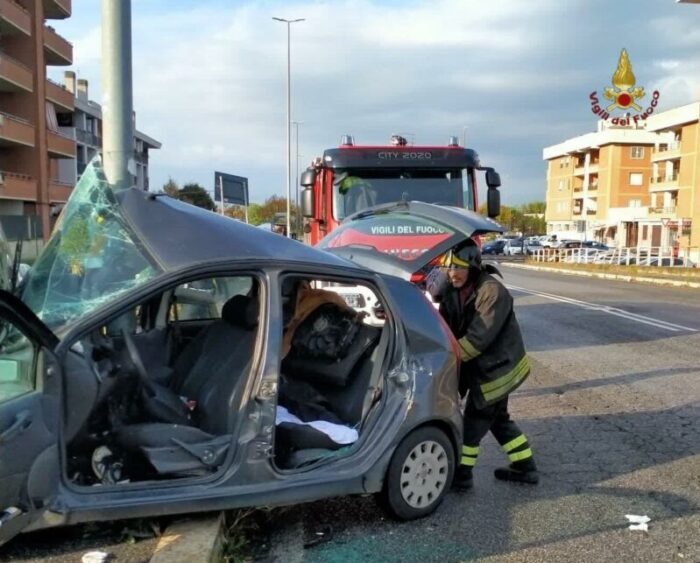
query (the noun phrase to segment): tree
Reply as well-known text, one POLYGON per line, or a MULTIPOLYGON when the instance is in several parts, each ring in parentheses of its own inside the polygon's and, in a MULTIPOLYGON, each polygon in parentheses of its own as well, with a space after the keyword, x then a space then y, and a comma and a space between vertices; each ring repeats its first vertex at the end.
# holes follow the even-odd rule
POLYGON ((187 183, 177 193, 177 198, 191 204, 205 209, 213 211, 216 207, 209 193, 203 187, 196 183, 187 183))
POLYGON ((162 191, 171 197, 178 198, 178 193, 180 189, 178 184, 171 178, 169 178, 168 182, 164 185, 162 191))

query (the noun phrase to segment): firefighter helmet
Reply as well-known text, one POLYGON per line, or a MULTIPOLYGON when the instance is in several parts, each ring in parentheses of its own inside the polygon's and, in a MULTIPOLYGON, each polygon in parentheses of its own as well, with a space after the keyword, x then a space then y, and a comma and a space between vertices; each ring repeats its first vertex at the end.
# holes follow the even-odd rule
POLYGON ((463 268, 467 269, 471 267, 476 268, 481 268, 481 251, 479 247, 473 239, 469 238, 466 242, 459 246, 448 251, 444 256, 442 262, 442 266, 448 268, 463 268))

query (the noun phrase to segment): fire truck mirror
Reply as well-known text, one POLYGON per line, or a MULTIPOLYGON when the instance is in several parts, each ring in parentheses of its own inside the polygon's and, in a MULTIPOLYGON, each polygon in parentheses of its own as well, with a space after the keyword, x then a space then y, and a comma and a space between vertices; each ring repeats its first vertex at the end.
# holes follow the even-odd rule
POLYGON ((486 168, 486 183, 489 189, 489 190, 497 188, 501 186, 501 182, 500 175, 492 168, 486 168))
POLYGON ((301 174, 300 181, 300 185, 306 188, 312 187, 314 183, 316 174, 315 171, 311 169, 307 169, 301 174))
POLYGON ((497 188, 489 186, 487 193, 487 212, 489 218, 496 218, 500 213, 500 193, 497 188))
POLYGON ((301 203, 302 213, 305 218, 314 218, 314 210, 315 206, 313 188, 311 187, 307 187, 302 191, 301 198, 301 203))

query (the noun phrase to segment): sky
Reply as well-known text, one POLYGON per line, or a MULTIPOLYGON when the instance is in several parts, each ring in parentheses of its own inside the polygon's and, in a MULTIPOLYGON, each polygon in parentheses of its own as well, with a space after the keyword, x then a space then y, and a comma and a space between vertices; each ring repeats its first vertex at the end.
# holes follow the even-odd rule
MULTIPOLYGON (((546 186, 542 148, 596 129, 596 117, 591 113, 588 95, 609 86, 622 48, 627 49, 638 86, 660 92, 659 111, 700 100, 700 5, 677 4, 674 0, 309 0, 301 1, 189 0, 132 0, 134 105, 139 129, 164 144, 152 153, 150 168, 151 190, 159 190, 170 177, 181 185, 195 181, 212 191, 215 170, 248 177, 251 201, 260 202, 270 195, 286 193, 286 25, 272 20, 272 16, 307 19, 291 26, 292 120, 299 121, 300 166, 302 170, 325 149, 339 145, 342 134, 352 134, 358 144, 385 144, 393 133, 404 133, 418 145, 445 145, 451 135, 466 136, 467 146, 478 151, 483 165, 495 167, 502 175, 502 201, 506 206, 544 199, 546 186)), ((73 0, 73 17, 51 24, 74 45, 74 71, 89 82, 90 99, 100 102, 101 0, 73 0)), ((52 67, 49 76, 62 82, 64 67, 52 67)))

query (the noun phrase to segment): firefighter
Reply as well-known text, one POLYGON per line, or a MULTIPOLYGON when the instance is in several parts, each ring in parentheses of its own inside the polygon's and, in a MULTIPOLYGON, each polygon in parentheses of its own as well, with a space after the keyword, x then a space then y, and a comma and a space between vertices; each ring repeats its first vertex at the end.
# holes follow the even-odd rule
POLYGON ((441 272, 442 282, 434 282, 434 287, 441 287, 439 298, 440 312, 458 340, 461 358, 460 395, 468 393, 464 414, 463 443, 460 464, 455 477, 455 486, 466 490, 473 486, 472 470, 476 463, 482 438, 490 431, 496 439, 509 459, 511 465, 494 470, 496 479, 532 484, 536 484, 539 478, 530 445, 526 437, 511 418, 508 409, 508 395, 525 381, 530 370, 521 332, 513 311, 513 299, 503 284, 494 277, 499 271, 491 265, 482 265, 480 249, 471 238, 466 243, 449 251, 443 258, 441 272))

